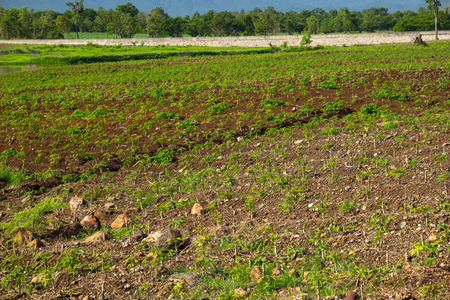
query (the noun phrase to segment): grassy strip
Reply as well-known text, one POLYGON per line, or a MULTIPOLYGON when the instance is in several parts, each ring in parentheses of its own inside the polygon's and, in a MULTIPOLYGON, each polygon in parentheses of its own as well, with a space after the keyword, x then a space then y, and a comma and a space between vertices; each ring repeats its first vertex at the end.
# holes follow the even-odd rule
POLYGON ((198 51, 192 52, 188 51, 182 52, 172 52, 150 53, 128 54, 123 54, 86 56, 56 57, 47 57, 32 59, 31 64, 62 65, 69 65, 80 64, 97 63, 131 61, 162 59, 177 57, 188 57, 211 56, 223 56, 244 55, 248 55, 272 53, 272 49, 264 49, 260 50, 236 51, 198 51))

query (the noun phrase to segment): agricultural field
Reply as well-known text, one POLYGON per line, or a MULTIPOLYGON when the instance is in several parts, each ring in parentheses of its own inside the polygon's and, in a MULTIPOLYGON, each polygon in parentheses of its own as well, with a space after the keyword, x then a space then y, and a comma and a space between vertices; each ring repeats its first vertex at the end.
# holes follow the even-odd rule
MULTIPOLYGON (((425 48, 408 44, 322 48, 311 51, 292 52, 275 49, 277 53, 251 53, 228 55, 175 56, 170 58, 88 63, 84 59, 70 65, 45 59, 37 69, 0 75, 0 299, 448 299, 450 280, 450 159, 450 41, 438 41, 425 48)), ((16 62, 23 59, 7 57, 20 54, 16 46, 3 52, 2 61, 16 62)), ((102 57, 110 48, 90 45, 102 57)), ((28 57, 38 49, 28 48, 28 57)))

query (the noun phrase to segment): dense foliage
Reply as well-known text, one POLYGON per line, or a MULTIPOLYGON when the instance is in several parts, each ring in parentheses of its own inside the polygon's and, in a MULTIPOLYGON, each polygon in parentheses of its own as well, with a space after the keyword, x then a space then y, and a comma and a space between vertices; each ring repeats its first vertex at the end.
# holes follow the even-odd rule
MULTIPOLYGON (((417 12, 409 11, 388 13, 388 8, 371 8, 360 11, 351 11, 345 7, 338 10, 325 10, 318 8, 311 10, 280 12, 269 6, 263 10, 256 8, 250 11, 224 11, 218 12, 211 10, 201 16, 198 12, 191 16, 179 17, 171 17, 162 8, 156 7, 148 13, 141 12, 131 3, 119 5, 113 10, 84 8, 81 1, 68 2, 68 9, 63 14, 49 10, 41 11, 30 10, 26 7, 5 9, 0 6, 0 37, 5 39, 24 38, 63 38, 67 32, 96 32, 107 33, 108 37, 130 38, 139 33, 147 33, 150 37, 181 36, 224 36, 247 35, 269 35, 282 33, 295 34, 308 30, 313 33, 356 32, 429 30, 434 29, 434 16, 431 10, 424 8, 419 8, 417 12)), ((439 23, 440 29, 450 29, 450 13, 448 8, 439 13, 439 23)))

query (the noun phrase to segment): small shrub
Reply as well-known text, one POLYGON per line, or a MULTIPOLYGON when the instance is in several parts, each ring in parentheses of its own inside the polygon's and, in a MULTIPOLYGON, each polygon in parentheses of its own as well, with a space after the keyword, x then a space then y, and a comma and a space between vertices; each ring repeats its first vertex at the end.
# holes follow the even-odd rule
POLYGON ((19 184, 30 177, 28 174, 22 171, 18 170, 14 170, 8 167, 2 167, 4 168, 0 168, 0 180, 5 182, 10 185, 17 185, 19 184))
POLYGON ((324 89, 332 90, 333 89, 339 89, 341 88, 340 84, 339 86, 335 80, 326 80, 328 81, 324 81, 320 83, 319 84, 319 88, 324 89))
POLYGON ((302 37, 302 41, 301 39, 300 46, 303 47, 307 47, 312 43, 311 34, 309 30, 305 32, 304 33, 302 37))
POLYGON ((44 199, 34 207, 29 209, 22 210, 21 212, 15 214, 11 220, 7 222, 1 224, 1 228, 5 230, 9 234, 13 233, 20 228, 23 227, 35 229, 39 226, 47 224, 47 221, 41 221, 40 218, 45 214, 61 208, 67 206, 66 204, 58 201, 60 199, 56 198, 49 197, 44 199))
POLYGON ((376 97, 390 99, 394 99, 403 102, 409 101, 409 100, 408 96, 400 92, 396 92, 389 90, 383 90, 377 93, 373 93, 369 96, 376 97))
POLYGON ((173 119, 171 120, 178 119, 183 119, 183 117, 179 114, 171 112, 161 112, 157 114, 156 114, 155 118, 160 119, 173 119))
POLYGON ((260 102, 261 106, 268 107, 268 108, 277 107, 287 106, 289 105, 285 102, 278 99, 265 99, 260 102))
POLYGON ((102 118, 109 117, 110 115, 110 113, 106 111, 101 107, 99 107, 97 108, 89 114, 88 118, 93 119, 93 118, 97 118, 101 117, 102 118))
POLYGON ((152 161, 156 163, 162 165, 166 165, 175 162, 175 158, 173 152, 173 150, 169 149, 161 149, 157 151, 157 153, 153 156, 152 157, 152 161))
POLYGON ((361 113, 378 116, 382 115, 384 112, 377 104, 371 103, 372 104, 363 105, 360 110, 361 112, 361 113))
POLYGON ((342 109, 343 108, 343 104, 339 102, 331 101, 332 102, 324 103, 322 107, 322 111, 326 112, 327 111, 338 111, 342 109))
POLYGON ((214 105, 213 105, 208 108, 208 112, 212 115, 216 115, 220 114, 225 111, 229 107, 225 104, 223 103, 219 103, 214 105))

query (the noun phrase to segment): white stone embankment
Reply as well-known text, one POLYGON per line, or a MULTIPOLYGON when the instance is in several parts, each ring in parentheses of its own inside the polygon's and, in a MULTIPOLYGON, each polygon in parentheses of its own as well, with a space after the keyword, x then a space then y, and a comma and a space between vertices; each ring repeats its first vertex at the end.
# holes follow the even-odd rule
MULTIPOLYGON (((126 46, 135 45, 156 46, 160 45, 173 46, 203 46, 226 47, 232 46, 243 47, 267 47, 269 43, 275 46, 279 46, 286 42, 288 46, 299 46, 302 36, 300 35, 281 35, 277 36, 253 36, 221 37, 194 37, 172 38, 150 38, 128 39, 81 39, 77 40, 73 39, 57 40, 0 40, 0 43, 16 44, 67 45, 84 45, 88 43, 92 43, 100 45, 122 45, 126 46)), ((312 46, 322 45, 323 46, 335 46, 365 44, 411 43, 417 35, 421 34, 424 41, 434 40, 435 32, 384 32, 382 33, 341 34, 324 34, 312 35, 312 46)), ((439 40, 450 40, 450 31, 439 31, 439 40)))

